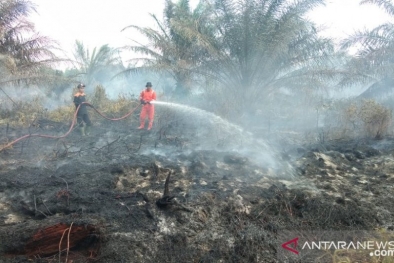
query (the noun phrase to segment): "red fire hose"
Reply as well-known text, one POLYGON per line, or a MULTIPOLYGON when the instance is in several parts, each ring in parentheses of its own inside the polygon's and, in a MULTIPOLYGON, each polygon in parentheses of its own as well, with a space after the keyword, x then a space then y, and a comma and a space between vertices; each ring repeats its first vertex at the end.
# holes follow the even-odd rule
POLYGON ((85 104, 90 107, 94 109, 99 115, 108 120, 114 121, 118 121, 126 118, 132 114, 139 106, 140 108, 140 104, 125 115, 119 118, 110 118, 104 115, 94 107, 94 106, 87 102, 82 102, 77 108, 74 114, 73 118, 72 123, 69 129, 64 135, 60 136, 56 136, 37 134, 28 134, 21 137, 9 143, 0 149, 0 152, 18 142, 24 139, 31 137, 39 137, 55 139, 60 139, 65 137, 69 135, 73 129, 74 125, 75 127, 77 117, 77 113, 82 104, 85 104))

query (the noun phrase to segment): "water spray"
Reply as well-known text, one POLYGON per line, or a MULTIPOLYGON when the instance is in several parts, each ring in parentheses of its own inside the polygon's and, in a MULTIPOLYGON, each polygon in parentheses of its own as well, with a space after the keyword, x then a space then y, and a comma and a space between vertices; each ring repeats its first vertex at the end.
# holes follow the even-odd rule
POLYGON ((212 121, 216 124, 222 125, 221 126, 238 133, 242 133, 244 132, 242 128, 225 120, 219 116, 207 111, 185 105, 170 102, 156 101, 151 101, 150 103, 158 105, 161 105, 166 106, 180 110, 186 112, 184 111, 200 116, 205 116, 209 118, 209 120, 214 120, 212 121))
MULTIPOLYGON (((224 137, 224 132, 236 137, 240 141, 234 145, 235 140, 227 139, 228 146, 231 145, 229 151, 232 151, 248 157, 251 160, 257 164, 264 166, 269 166, 275 169, 278 167, 278 161, 275 155, 275 151, 263 140, 255 138, 253 134, 245 130, 241 127, 228 121, 213 113, 200 109, 181 104, 159 101, 151 101, 150 103, 162 106, 167 106, 185 113, 189 113, 204 119, 204 121, 208 121, 216 127, 221 128, 220 134, 224 137)), ((216 144, 213 141, 208 143, 207 147, 211 147, 216 144)), ((213 149, 217 151, 217 147, 213 149)))

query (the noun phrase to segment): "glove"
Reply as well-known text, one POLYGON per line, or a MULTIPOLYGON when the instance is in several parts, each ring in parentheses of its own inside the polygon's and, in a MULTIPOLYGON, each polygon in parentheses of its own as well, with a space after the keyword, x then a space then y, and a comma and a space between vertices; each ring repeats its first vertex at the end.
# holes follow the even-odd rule
POLYGON ((146 104, 151 104, 150 101, 146 101, 146 104))
POLYGON ((145 105, 146 103, 146 101, 142 99, 140 101, 142 105, 145 105))

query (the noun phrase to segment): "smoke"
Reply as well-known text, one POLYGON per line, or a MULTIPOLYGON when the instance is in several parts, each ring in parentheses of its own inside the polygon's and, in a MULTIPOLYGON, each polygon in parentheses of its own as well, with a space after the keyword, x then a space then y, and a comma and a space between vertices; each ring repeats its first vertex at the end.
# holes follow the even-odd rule
POLYGON ((37 100, 42 107, 49 110, 53 110, 57 108, 65 105, 69 105, 72 101, 72 89, 71 87, 57 94, 53 91, 48 90, 48 88, 44 88, 37 86, 31 86, 27 87, 19 86, 14 86, 10 87, 4 87, 1 89, 5 92, 0 96, 1 100, 1 108, 6 109, 11 109, 15 106, 14 103, 25 102, 31 102, 37 100))
POLYGON ((178 112, 176 119, 181 119, 183 123, 187 125, 186 127, 179 127, 186 133, 190 132, 186 137, 193 138, 192 144, 195 150, 212 150, 224 152, 232 152, 246 157, 252 162, 261 167, 270 168, 276 170, 286 167, 287 172, 292 171, 288 164, 283 164, 278 157, 278 153, 264 139, 258 138, 251 133, 245 130, 241 127, 230 122, 210 112, 185 105, 173 103, 157 101, 153 102, 159 111, 165 106, 178 112))

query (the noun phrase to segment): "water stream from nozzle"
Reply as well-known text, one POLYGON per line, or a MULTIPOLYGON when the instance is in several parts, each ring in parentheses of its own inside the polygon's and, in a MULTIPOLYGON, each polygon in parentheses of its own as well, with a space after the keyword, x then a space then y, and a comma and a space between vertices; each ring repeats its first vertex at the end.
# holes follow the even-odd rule
MULTIPOLYGON (((275 153, 273 149, 262 139, 255 138, 253 134, 244 130, 243 128, 228 121, 208 111, 185 105, 176 103, 159 101, 152 101, 151 103, 160 106, 165 106, 185 114, 189 114, 193 116, 193 122, 196 123, 200 122, 199 128, 203 129, 203 126, 211 126, 211 129, 215 131, 225 142, 225 148, 223 150, 236 152, 241 154, 264 166, 277 167, 277 159, 274 157, 275 153)), ((207 149, 211 148, 217 150, 218 139, 214 140, 213 132, 211 132, 209 138, 206 138, 209 136, 204 136, 205 140, 202 149, 207 149), (208 140, 212 138, 212 142, 208 140)))
POLYGON ((210 112, 200 109, 181 104, 173 103, 171 102, 155 101, 150 102, 153 104, 165 106, 178 110, 184 113, 187 113, 192 114, 196 117, 200 118, 209 123, 217 126, 218 128, 223 129, 228 132, 231 132, 237 134, 237 133, 241 134, 244 132, 242 128, 240 126, 233 124, 218 116, 210 112))

